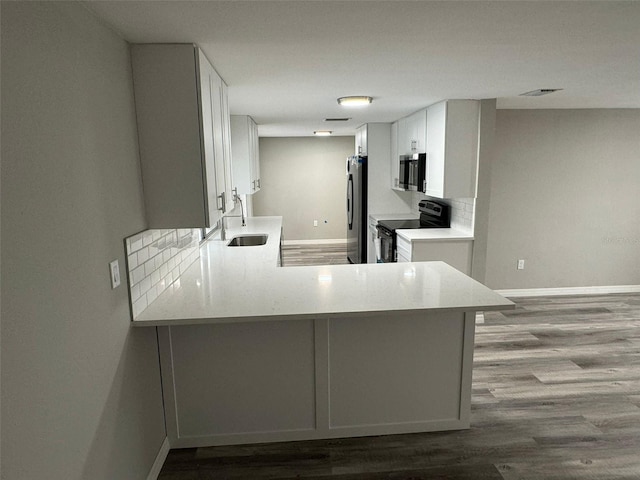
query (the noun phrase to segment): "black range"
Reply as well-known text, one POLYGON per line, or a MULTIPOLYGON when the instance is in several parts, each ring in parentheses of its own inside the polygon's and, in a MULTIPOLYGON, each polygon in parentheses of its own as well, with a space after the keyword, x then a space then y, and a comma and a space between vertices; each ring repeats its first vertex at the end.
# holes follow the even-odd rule
POLYGON ((443 203, 430 200, 423 200, 419 202, 420 219, 394 220, 382 220, 378 222, 377 227, 380 243, 381 263, 397 262, 396 236, 396 229, 403 229, 426 228, 450 228, 450 207, 443 203))

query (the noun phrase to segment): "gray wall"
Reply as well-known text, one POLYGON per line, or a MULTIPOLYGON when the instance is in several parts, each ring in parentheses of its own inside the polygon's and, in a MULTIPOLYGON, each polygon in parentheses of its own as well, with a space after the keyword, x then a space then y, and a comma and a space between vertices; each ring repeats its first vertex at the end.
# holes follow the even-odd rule
POLYGON ((253 195, 253 214, 257 216, 270 215, 282 215, 283 219, 285 240, 342 239, 346 238, 346 158, 355 152, 355 139, 352 135, 343 137, 290 137, 284 138, 266 137, 260 138, 261 190, 253 195), (318 227, 313 227, 313 222, 318 219, 318 227))
POLYGON ((108 262, 117 258, 124 275, 124 238, 145 228, 128 45, 101 24, 81 4, 50 2, 2 2, 2 251, 2 479, 145 479, 165 437, 155 329, 131 329, 126 282, 114 291, 109 286, 108 262))
POLYGON ((488 236, 486 283, 491 288, 520 288, 628 285, 640 285, 640 140, 640 109, 613 110, 498 110, 496 122, 495 153, 491 168, 492 184, 488 236), (516 270, 517 259, 526 259, 525 270, 516 270))

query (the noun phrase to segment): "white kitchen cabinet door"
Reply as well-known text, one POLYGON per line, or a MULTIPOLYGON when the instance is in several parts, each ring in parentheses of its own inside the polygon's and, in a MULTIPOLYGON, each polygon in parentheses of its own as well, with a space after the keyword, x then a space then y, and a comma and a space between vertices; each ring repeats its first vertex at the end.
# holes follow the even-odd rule
POLYGON ((433 105, 427 108, 427 124, 426 151, 427 155, 426 194, 433 197, 442 198, 476 198, 476 187, 479 116, 479 101, 471 100, 448 100, 433 105))
MULTIPOLYGON (((472 250, 473 240, 465 240, 449 241, 441 240, 435 241, 432 240, 428 241, 412 241, 409 258, 413 261, 443 261, 467 275, 470 275, 471 269, 472 250)), ((398 255, 402 252, 399 248, 398 255)), ((403 249, 403 255, 406 255, 403 249)))
POLYGON ((213 156, 215 163, 215 178, 217 195, 215 208, 223 214, 233 209, 233 198, 231 194, 231 167, 228 149, 225 145, 227 127, 225 127, 225 114, 224 107, 226 91, 223 87, 224 83, 217 73, 200 50, 200 75, 203 92, 208 90, 211 96, 205 101, 203 94, 203 122, 209 123, 208 119, 210 115, 213 133, 213 156), (204 104, 210 102, 206 107, 206 114, 204 104))
POLYGON ((424 153, 426 150, 426 109, 423 109, 409 116, 408 119, 411 153, 424 153))
POLYGON ((367 137, 368 131, 367 126, 366 124, 357 128, 356 133, 356 155, 368 156, 367 137))
POLYGON ((398 122, 391 123, 391 157, 390 161, 391 171, 391 189, 397 190, 404 191, 404 188, 400 188, 399 177, 399 164, 398 141, 398 122))
POLYGON ((250 116, 242 115, 231 115, 231 146, 233 161, 233 172, 234 184, 238 194, 252 194, 260 190, 259 149, 259 142, 257 126, 255 122, 250 116))
POLYGON ((223 212, 224 180, 224 168, 217 165, 216 152, 219 148, 220 136, 215 133, 224 121, 218 109, 221 78, 194 44, 143 44, 131 46, 133 78, 145 204, 148 228, 180 228, 213 227, 223 212))
POLYGON ((225 176, 224 189, 226 201, 225 202, 225 213, 231 211, 235 206, 235 197, 233 193, 233 188, 234 184, 233 177, 231 138, 230 113, 228 101, 228 87, 224 81, 220 78, 221 110, 221 116, 223 139, 223 160, 225 176))
POLYGON ((404 117, 397 121, 397 152, 398 156, 403 155, 408 155, 412 153, 411 148, 411 134, 409 122, 408 117, 404 117))
POLYGON ((423 109, 412 114, 397 121, 397 155, 410 155, 416 153, 424 153, 426 150, 426 124, 427 120, 426 111, 427 110, 423 109))

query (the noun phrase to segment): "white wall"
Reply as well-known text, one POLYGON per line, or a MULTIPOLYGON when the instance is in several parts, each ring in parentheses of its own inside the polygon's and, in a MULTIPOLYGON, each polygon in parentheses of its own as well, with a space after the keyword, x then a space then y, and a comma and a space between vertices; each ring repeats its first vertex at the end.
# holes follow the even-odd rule
POLYGON ((131 329, 126 282, 114 291, 109 286, 108 262, 117 258, 124 278, 124 238, 145 228, 128 45, 97 21, 83 5, 73 2, 2 2, 2 301, 2 479, 100 480, 145 479, 165 437, 155 329, 131 329))
POLYGON ((260 160, 261 190, 253 195, 253 214, 257 216, 266 215, 283 215, 284 236, 286 240, 341 239, 346 238, 346 158, 354 154, 355 140, 353 136, 344 137, 288 137, 284 138, 268 137, 260 138, 260 160), (313 220, 318 220, 318 227, 313 227, 313 220))
POLYGON ((586 110, 498 110, 496 119, 495 152, 491 168, 491 199, 489 215, 486 282, 491 289, 631 285, 640 285, 640 139, 640 109, 586 110), (525 270, 516 270, 517 259, 525 259, 525 270))

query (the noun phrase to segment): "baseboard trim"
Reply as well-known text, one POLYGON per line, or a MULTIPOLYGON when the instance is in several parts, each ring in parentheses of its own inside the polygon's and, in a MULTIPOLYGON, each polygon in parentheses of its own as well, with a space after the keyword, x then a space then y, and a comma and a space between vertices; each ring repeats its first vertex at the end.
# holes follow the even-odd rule
POLYGON ((317 239, 315 240, 284 240, 282 243, 285 245, 298 245, 319 244, 346 244, 348 240, 344 239, 317 239))
POLYGON ((150 471, 147 477, 147 480, 157 480, 160 473, 163 465, 165 461, 170 450, 170 445, 168 437, 165 438, 162 444, 154 462, 150 471))
POLYGON ((525 289, 510 289, 496 290, 497 293, 506 297, 525 297, 548 296, 592 295, 597 294, 636 293, 640 293, 640 285, 623 285, 619 286, 596 286, 574 287, 541 288, 525 289))

